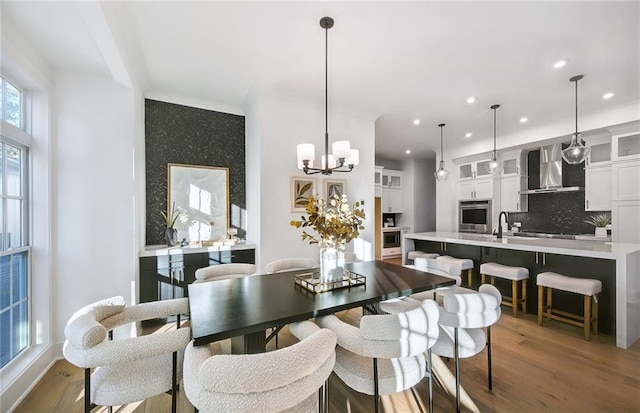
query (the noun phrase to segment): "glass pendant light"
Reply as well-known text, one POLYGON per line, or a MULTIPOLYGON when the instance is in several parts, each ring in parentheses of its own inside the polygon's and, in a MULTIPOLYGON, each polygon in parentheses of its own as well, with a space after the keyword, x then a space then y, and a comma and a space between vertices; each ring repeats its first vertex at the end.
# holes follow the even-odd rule
POLYGON ((580 164, 589 156, 591 148, 585 146, 578 131, 578 88, 577 83, 585 76, 581 75, 578 75, 571 78, 569 82, 575 82, 575 122, 576 128, 570 144, 566 149, 562 150, 562 158, 569 164, 580 164))
POLYGON ((437 125, 440 127, 441 137, 441 158, 439 166, 439 168, 434 174, 435 177, 438 182, 442 182, 446 180, 448 178, 449 172, 444 168, 443 151, 443 128, 445 125, 444 123, 437 125))
POLYGON ((486 166, 487 171, 493 175, 499 175, 502 171, 504 167, 504 163, 499 160, 497 151, 496 146, 496 111, 501 105, 496 104, 491 106, 494 112, 494 148, 492 152, 492 158, 490 162, 486 166))

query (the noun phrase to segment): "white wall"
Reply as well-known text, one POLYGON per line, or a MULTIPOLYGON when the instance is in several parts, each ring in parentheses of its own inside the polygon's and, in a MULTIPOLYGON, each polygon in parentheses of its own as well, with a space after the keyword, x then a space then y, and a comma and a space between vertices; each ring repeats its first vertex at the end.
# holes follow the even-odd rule
POLYGON ((56 113, 55 144, 57 163, 54 173, 54 208, 56 227, 53 243, 54 253, 53 271, 55 284, 54 307, 54 341, 64 341, 63 327, 70 315, 83 305, 114 295, 123 295, 129 304, 133 301, 131 287, 135 280, 135 254, 134 197, 135 193, 134 176, 134 114, 140 110, 134 107, 132 90, 123 87, 108 79, 67 72, 56 73, 53 105, 56 113))
MULTIPOLYGON (((308 142, 316 144, 316 165, 319 165, 319 157, 324 151, 324 109, 301 104, 266 95, 260 95, 247 112, 251 118, 247 123, 247 205, 260 211, 249 211, 249 239, 259 244, 261 249, 257 253, 257 264, 262 271, 265 264, 276 259, 290 257, 318 257, 318 247, 300 240, 301 230, 289 225, 291 219, 300 219, 300 213, 290 213, 290 177, 305 175, 296 166, 296 144, 308 142), (259 197, 259 203, 252 202, 259 197)), ((337 113, 329 112, 329 142, 340 139, 349 139, 353 147, 360 150, 360 164, 350 173, 333 175, 328 179, 342 179, 347 181, 346 189, 351 203, 364 200, 364 207, 367 218, 360 239, 353 242, 353 246, 360 259, 372 259, 374 226, 373 215, 374 189, 373 185, 374 163, 374 120, 337 113)), ((315 175, 319 189, 325 177, 315 175)))

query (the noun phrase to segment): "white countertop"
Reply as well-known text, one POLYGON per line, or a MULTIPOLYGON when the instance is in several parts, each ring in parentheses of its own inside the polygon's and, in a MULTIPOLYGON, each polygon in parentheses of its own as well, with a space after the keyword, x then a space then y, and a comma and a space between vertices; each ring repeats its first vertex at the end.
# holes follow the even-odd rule
POLYGON ((592 240, 574 240, 524 237, 503 234, 502 239, 486 234, 480 234, 449 232, 424 232, 422 233, 412 233, 404 234, 404 238, 410 239, 453 243, 519 250, 551 253, 598 258, 613 259, 640 251, 640 244, 623 243, 592 240))
POLYGON ((167 255, 212 252, 254 249, 256 248, 255 244, 247 243, 242 244, 227 245, 213 246, 191 246, 181 247, 177 246, 173 247, 168 247, 165 245, 157 245, 145 246, 139 253, 139 257, 147 257, 167 255))

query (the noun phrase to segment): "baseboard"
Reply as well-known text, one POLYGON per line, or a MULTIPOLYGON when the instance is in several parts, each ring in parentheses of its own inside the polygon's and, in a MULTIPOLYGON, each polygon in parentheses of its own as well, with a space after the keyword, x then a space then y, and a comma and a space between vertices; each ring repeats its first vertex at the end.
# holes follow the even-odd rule
POLYGON ((54 364, 58 360, 62 358, 62 344, 58 343, 53 345, 43 346, 35 346, 26 350, 24 354, 20 356, 20 360, 14 360, 13 365, 7 367, 8 372, 3 371, 2 388, 0 410, 2 413, 14 411, 18 406, 54 364), (5 383, 5 380, 11 383, 5 383))

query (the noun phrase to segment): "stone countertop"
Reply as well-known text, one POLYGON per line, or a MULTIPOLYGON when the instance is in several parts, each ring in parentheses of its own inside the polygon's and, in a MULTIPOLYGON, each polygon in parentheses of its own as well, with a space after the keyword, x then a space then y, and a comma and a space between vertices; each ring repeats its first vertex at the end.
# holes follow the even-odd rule
POLYGON ((202 253, 209 252, 255 249, 257 245, 250 243, 244 243, 242 244, 207 246, 191 246, 181 247, 177 246, 173 247, 168 247, 165 245, 157 245, 145 246, 139 253, 139 257, 147 257, 180 254, 202 253))
POLYGON ((636 244, 589 240, 575 240, 540 238, 524 237, 503 234, 503 238, 499 239, 495 236, 487 234, 480 234, 449 232, 424 232, 422 233, 412 233, 404 234, 403 239, 421 240, 452 243, 519 250, 598 258, 614 259, 640 252, 640 244, 636 244))

